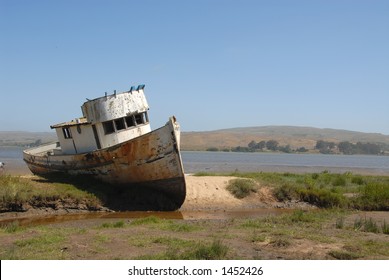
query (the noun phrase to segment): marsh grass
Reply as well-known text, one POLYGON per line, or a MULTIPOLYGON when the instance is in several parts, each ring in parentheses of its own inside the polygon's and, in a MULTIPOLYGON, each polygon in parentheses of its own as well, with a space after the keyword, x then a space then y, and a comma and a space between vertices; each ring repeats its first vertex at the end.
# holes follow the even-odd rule
POLYGON ((340 260, 354 260, 360 258, 360 257, 358 254, 351 252, 343 250, 332 250, 327 254, 334 258, 340 260))
POLYGON ((104 223, 99 227, 102 228, 124 228, 125 226, 125 222, 123 221, 116 221, 118 222, 108 223, 104 223))
POLYGON ((335 227, 338 229, 343 229, 344 227, 344 217, 341 217, 336 219, 335 227))
POLYGON ((18 221, 14 221, 14 222, 6 224, 2 226, 1 225, 1 230, 6 233, 15 233, 19 231, 22 231, 24 228, 20 226, 18 221))
POLYGON ((227 190, 237 198, 241 199, 249 195, 253 192, 257 192, 257 186, 255 182, 255 181, 248 179, 234 179, 229 181, 227 188, 227 190))
MULTIPOLYGON (((272 187, 274 196, 280 201, 301 200, 317 206, 321 208, 336 208, 385 211, 389 210, 389 176, 369 176, 355 175, 349 172, 342 174, 333 174, 325 171, 321 173, 303 174, 284 173, 254 172, 244 173, 236 172, 225 174, 207 173, 203 172, 198 175, 205 176, 224 175, 238 177, 242 179, 250 179, 256 182, 260 185, 266 185, 272 187)), ((245 187, 231 187, 231 189, 238 189, 237 194, 242 193, 247 194, 247 191, 239 191, 245 187)))
POLYGON ((278 228, 285 230, 284 233, 289 233, 288 231, 294 227, 303 227, 307 228, 317 226, 319 226, 323 223, 338 216, 342 214, 337 210, 306 211, 298 209, 290 213, 280 215, 276 216, 269 216, 261 218, 255 219, 246 219, 239 223, 238 222, 238 227, 244 229, 252 229, 256 232, 258 230, 262 230, 278 228))
POLYGON ((229 247, 223 244, 224 243, 220 240, 215 240, 210 244, 206 244, 200 243, 198 247, 193 251, 185 253, 184 256, 185 259, 206 260, 214 260, 225 259, 226 256, 229 250, 229 247))
POLYGON ((191 232, 195 231, 202 230, 202 227, 200 225, 196 225, 184 223, 182 223, 179 221, 170 220, 164 219, 159 218, 155 216, 151 216, 147 217, 133 220, 130 224, 132 226, 138 226, 143 225, 151 227, 157 229, 175 232, 191 232))
POLYGON ((155 216, 148 216, 148 217, 136 219, 131 222, 130 225, 136 226, 141 225, 147 225, 160 224, 165 222, 165 220, 163 220, 155 216))
POLYGON ((270 241, 270 244, 274 247, 287 247, 291 245, 291 243, 290 238, 283 236, 279 237, 277 237, 273 240, 270 241))
POLYGON ((386 223, 386 220, 384 220, 381 227, 382 229, 382 233, 385 234, 389 234, 389 224, 386 223))
POLYGON ((362 218, 360 217, 354 221, 354 230, 358 230, 366 232, 379 233, 380 231, 380 229, 376 221, 371 218, 367 219, 368 218, 362 218))
POLYGON ((226 259, 227 255, 230 250, 228 246, 224 244, 220 239, 214 240, 210 243, 205 242, 185 241, 179 239, 173 239, 164 237, 162 238, 157 238, 154 243, 159 243, 163 244, 168 245, 168 248, 162 253, 154 255, 145 255, 138 258, 138 259, 151 260, 217 260, 226 259))
POLYGON ((23 209, 23 204, 29 204, 33 206, 38 207, 60 200, 67 201, 65 200, 70 200, 76 203, 82 202, 92 207, 102 203, 94 194, 79 188, 74 184, 67 182, 53 182, 49 180, 38 177, 34 177, 30 178, 10 175, 2 175, 0 178, 0 210, 7 211, 19 211, 23 209))

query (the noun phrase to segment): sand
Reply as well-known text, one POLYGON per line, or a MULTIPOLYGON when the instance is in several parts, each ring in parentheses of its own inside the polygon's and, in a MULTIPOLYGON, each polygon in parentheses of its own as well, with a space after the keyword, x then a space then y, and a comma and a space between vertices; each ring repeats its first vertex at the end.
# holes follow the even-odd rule
POLYGON ((205 177, 200 177, 188 175, 186 176, 187 188, 187 194, 186 199, 181 209, 186 209, 191 210, 196 208, 207 209, 213 208, 234 207, 239 207, 242 205, 242 201, 238 199, 231 195, 232 194, 225 189, 228 183, 233 177, 216 176, 214 177, 209 176, 205 177))
MULTIPOLYGON (((243 209, 266 208, 284 208, 288 206, 283 203, 277 202, 273 195, 271 190, 269 187, 257 184, 257 191, 246 198, 240 199, 235 197, 226 189, 230 180, 236 179, 235 177, 219 176, 207 176, 201 177, 189 175, 186 175, 187 189, 187 194, 185 202, 180 209, 181 211, 190 210, 232 210, 243 209)), ((293 208, 297 206, 294 204, 293 208)))

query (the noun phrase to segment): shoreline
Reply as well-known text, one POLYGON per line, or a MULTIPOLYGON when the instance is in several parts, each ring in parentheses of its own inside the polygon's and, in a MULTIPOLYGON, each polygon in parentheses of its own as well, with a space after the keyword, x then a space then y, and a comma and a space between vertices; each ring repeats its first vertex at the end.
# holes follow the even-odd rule
MULTIPOLYGON (((184 164, 185 174, 188 175, 201 172, 226 174, 236 172, 244 173, 255 172, 264 172, 287 173, 295 173, 299 174, 328 172, 338 174, 350 172, 354 174, 365 175, 389 176, 389 170, 385 169, 350 167, 338 167, 316 166, 301 166, 279 165, 265 165, 258 167, 254 167, 246 166, 240 169, 228 165, 215 167, 209 166, 212 164, 196 164, 196 166, 190 163, 184 164)), ((33 175, 24 162, 17 159, 11 159, 6 161, 6 165, 3 171, 0 170, 0 174, 6 174, 20 176, 24 176, 33 175)))

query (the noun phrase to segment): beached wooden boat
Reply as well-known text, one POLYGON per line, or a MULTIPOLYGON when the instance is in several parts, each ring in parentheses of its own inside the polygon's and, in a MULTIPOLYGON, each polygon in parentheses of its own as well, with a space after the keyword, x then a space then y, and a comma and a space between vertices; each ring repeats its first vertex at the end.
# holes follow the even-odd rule
POLYGON ((127 188, 142 189, 146 188, 169 197, 172 203, 167 209, 178 209, 185 200, 186 190, 184 173, 180 150, 180 128, 175 117, 170 117, 166 125, 158 129, 151 131, 147 112, 149 107, 144 94, 144 84, 121 93, 116 93, 85 102, 82 106, 83 117, 64 123, 50 126, 57 132, 58 142, 46 144, 28 149, 23 152, 24 160, 33 173, 42 176, 50 175, 54 173, 63 173, 71 175, 89 175, 109 184, 110 187, 118 186, 127 188))

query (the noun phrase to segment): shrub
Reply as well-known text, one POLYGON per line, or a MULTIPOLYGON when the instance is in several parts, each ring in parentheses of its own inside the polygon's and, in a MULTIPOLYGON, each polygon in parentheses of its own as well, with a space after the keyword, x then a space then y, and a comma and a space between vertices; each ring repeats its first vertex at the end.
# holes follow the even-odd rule
POLYGON ((378 210, 385 211, 389 210, 389 184, 387 183, 375 182, 371 182, 360 189, 360 194, 354 201, 356 208, 363 210, 378 210))
POLYGON ((365 184, 365 183, 364 179, 360 176, 354 176, 351 180, 352 183, 354 184, 361 185, 365 184))
POLYGON ((227 190, 235 196, 235 197, 240 199, 250 195, 251 192, 256 192, 257 190, 256 184, 253 180, 243 179, 234 179, 229 181, 227 188, 227 190))

